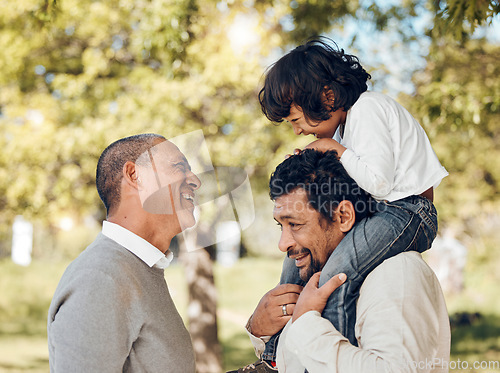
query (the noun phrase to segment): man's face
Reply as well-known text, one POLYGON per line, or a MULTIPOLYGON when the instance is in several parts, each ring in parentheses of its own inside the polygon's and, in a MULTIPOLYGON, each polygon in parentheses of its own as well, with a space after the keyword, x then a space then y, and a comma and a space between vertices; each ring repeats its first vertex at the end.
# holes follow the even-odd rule
POLYGON ((328 221, 316 210, 309 204, 305 190, 300 187, 288 194, 282 195, 275 200, 275 205, 273 213, 274 218, 282 230, 281 237, 278 245, 280 250, 287 253, 288 257, 295 260, 295 264, 299 269, 301 280, 308 281, 311 276, 322 269, 331 254, 345 235, 339 228, 339 224, 336 218, 333 222, 328 221))
POLYGON ((191 170, 191 168, 186 158, 174 144, 168 141, 162 141, 140 157, 137 163, 138 173, 141 187, 140 194, 144 209, 149 212, 155 214, 169 215, 176 214, 181 231, 193 226, 196 222, 193 214, 195 202, 195 191, 200 187, 201 183, 197 176, 191 170))

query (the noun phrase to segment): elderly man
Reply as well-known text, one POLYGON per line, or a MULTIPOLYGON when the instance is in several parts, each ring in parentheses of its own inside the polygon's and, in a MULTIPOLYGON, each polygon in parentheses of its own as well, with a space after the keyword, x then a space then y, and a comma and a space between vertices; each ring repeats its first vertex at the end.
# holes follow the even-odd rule
POLYGON ((302 279, 308 282, 304 289, 298 285, 290 284, 279 285, 263 296, 249 321, 247 329, 257 354, 262 360, 237 371, 240 372, 291 372, 302 373, 307 369, 308 373, 445 372, 449 360, 450 332, 447 311, 442 292, 436 277, 417 252, 405 252, 383 262, 365 279, 358 298, 355 331, 358 346, 354 346, 328 321, 321 316, 330 294, 346 280, 344 274, 337 274, 329 279, 322 279, 323 286, 318 288, 321 270, 339 243, 353 229, 352 240, 366 239, 361 223, 357 224, 372 206, 383 209, 383 203, 375 205, 348 175, 338 160, 335 152, 324 153, 313 150, 306 150, 287 159, 277 167, 270 180, 270 195, 275 203, 274 217, 282 231, 279 248, 294 260, 302 279), (276 368, 262 356, 266 341, 284 327, 277 343, 276 368))
POLYGON ((104 150, 97 165, 96 182, 98 192, 107 210, 107 218, 99 235, 66 270, 54 294, 48 316, 48 335, 50 372, 195 372, 193 347, 189 335, 169 293, 164 277, 164 270, 173 258, 169 248, 172 237, 194 224, 194 191, 200 187, 200 181, 192 172, 185 157, 176 146, 161 136, 153 134, 142 134, 117 140, 104 150))

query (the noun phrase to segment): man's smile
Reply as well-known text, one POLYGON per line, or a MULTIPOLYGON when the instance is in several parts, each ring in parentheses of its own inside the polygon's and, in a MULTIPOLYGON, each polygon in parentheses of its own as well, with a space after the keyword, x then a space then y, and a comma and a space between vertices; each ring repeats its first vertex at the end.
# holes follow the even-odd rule
POLYGON ((288 253, 292 255, 288 255, 290 258, 291 259, 295 260, 295 265, 300 268, 308 264, 308 259, 310 255, 310 251, 308 249, 307 251, 303 251, 297 254, 292 253, 288 253))
POLYGON ((195 196, 194 198, 194 193, 181 193, 181 197, 184 198, 184 199, 189 201, 194 204, 195 196))

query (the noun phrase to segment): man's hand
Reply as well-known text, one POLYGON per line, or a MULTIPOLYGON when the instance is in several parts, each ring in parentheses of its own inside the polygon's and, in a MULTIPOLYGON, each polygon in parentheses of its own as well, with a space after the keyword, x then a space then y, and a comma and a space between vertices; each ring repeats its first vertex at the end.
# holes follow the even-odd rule
POLYGON ((337 151, 338 157, 340 158, 345 150, 346 148, 335 140, 330 138, 322 138, 312 142, 305 147, 305 149, 314 149, 320 151, 325 152, 329 150, 333 150, 337 151))
POLYGON ((295 284, 282 284, 277 286, 264 295, 257 306, 250 320, 249 324, 251 333, 256 337, 267 336, 272 336, 282 329, 291 317, 295 309, 295 305, 303 287, 295 284), (286 305, 286 311, 287 315, 283 315, 283 305, 286 305))
POLYGON ((346 274, 341 274, 337 275, 328 280, 325 284, 318 288, 319 281, 321 272, 316 272, 310 279, 304 288, 297 301, 293 315, 292 322, 296 321, 300 316, 309 311, 315 310, 320 313, 322 312, 331 293, 343 284, 346 279, 346 274))

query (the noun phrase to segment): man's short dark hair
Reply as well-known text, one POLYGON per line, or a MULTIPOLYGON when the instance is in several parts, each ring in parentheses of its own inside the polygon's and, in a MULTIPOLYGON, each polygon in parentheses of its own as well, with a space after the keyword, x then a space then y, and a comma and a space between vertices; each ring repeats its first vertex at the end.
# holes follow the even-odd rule
POLYGON ((319 212, 329 221, 334 221, 333 212, 341 201, 346 200, 353 204, 356 215, 356 223, 372 213, 371 205, 372 200, 370 195, 358 186, 356 182, 350 177, 338 159, 336 151, 321 152, 313 149, 305 149, 300 154, 292 156, 282 162, 270 176, 270 196, 273 201, 282 196, 291 193, 300 187, 306 191, 310 205, 319 212))
POLYGON ((120 195, 123 165, 124 166, 126 162, 130 161, 135 163, 141 154, 156 145, 156 140, 161 139, 165 139, 163 136, 155 134, 139 134, 118 140, 109 145, 103 152, 100 157, 97 165, 96 176, 96 185, 99 196, 104 204, 108 215, 117 207, 120 201, 120 195))
POLYGON ((306 118, 316 122, 328 120, 332 112, 342 108, 345 111, 349 110, 363 92, 367 91, 367 81, 371 77, 360 64, 356 56, 344 53, 344 49, 339 49, 334 41, 325 37, 312 38, 304 44, 297 47, 281 58, 268 69, 265 78, 264 85, 259 94, 259 101, 264 115, 273 122, 282 122, 283 118, 289 116, 292 103, 301 107, 306 118), (326 105, 324 95, 330 89, 335 99, 332 105, 326 105))

